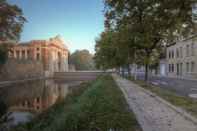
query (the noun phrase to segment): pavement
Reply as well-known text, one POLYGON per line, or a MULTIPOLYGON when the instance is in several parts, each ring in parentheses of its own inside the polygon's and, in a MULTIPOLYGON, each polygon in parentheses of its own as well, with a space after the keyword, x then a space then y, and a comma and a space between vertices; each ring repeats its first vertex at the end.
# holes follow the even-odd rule
POLYGON ((123 93, 126 99, 129 106, 136 116, 137 119, 143 130, 144 131, 197 131, 197 120, 187 113, 188 112, 180 113, 181 108, 175 107, 166 101, 152 93, 144 89, 130 81, 122 78, 117 75, 113 75, 113 77, 117 84, 119 86, 123 93))
MULTIPOLYGON (((184 96, 196 96, 197 94, 197 80, 193 80, 181 79, 165 77, 151 76, 149 78, 149 82, 154 85, 156 85, 162 88, 174 91, 178 94, 184 96)), ((142 75, 138 75, 137 78, 141 80, 145 79, 144 78, 144 76, 142 75)))

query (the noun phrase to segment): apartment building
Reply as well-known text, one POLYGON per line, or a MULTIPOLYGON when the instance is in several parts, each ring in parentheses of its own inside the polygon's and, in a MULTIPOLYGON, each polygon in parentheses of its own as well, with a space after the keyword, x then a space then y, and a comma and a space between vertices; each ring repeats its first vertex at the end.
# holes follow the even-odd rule
POLYGON ((196 35, 180 41, 179 41, 167 47, 166 56, 167 72, 167 76, 170 77, 180 78, 193 79, 197 79, 197 35, 196 35))

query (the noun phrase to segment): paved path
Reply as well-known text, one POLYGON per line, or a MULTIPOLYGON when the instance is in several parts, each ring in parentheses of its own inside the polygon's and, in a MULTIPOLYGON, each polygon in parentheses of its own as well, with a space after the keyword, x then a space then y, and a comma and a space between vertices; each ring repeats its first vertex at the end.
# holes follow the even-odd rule
POLYGON ((193 120, 188 119, 176 111, 166 104, 167 102, 165 101, 163 102, 157 99, 158 97, 153 96, 148 93, 143 89, 137 85, 116 75, 113 75, 114 78, 118 85, 121 89, 122 90, 129 105, 135 114, 143 130, 144 131, 197 131, 197 124, 192 121, 193 120))

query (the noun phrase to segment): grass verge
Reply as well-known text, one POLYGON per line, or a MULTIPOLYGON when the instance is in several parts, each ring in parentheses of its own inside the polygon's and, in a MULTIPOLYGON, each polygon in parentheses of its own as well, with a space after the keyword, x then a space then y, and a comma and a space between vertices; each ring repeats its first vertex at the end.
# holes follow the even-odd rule
POLYGON ((148 84, 144 81, 140 80, 135 80, 132 78, 127 78, 130 80, 144 88, 156 94, 162 98, 166 100, 172 104, 176 106, 180 107, 196 117, 197 119, 197 100, 195 100, 191 98, 185 96, 181 96, 176 93, 176 92, 166 89, 161 88, 161 87, 150 84, 148 84))
POLYGON ((101 76, 96 80, 88 84, 82 85, 71 93, 64 102, 58 104, 53 107, 35 119, 31 122, 24 125, 21 125, 14 129, 14 131, 73 131, 109 131, 110 129, 118 131, 139 131, 141 130, 135 118, 134 114, 130 111, 128 106, 122 93, 113 80, 111 76, 101 76))

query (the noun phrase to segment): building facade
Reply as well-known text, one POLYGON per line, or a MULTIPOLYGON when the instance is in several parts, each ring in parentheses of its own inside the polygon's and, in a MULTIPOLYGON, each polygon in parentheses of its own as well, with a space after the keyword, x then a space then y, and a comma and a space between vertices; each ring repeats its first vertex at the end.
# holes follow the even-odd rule
POLYGON ((186 39, 175 43, 167 47, 166 55, 167 63, 167 76, 171 77, 180 78, 193 79, 197 79, 197 36, 193 36, 191 37, 186 39))
POLYGON ((68 53, 69 53, 68 49, 65 45, 62 39, 58 36, 51 38, 48 40, 33 40, 29 42, 25 43, 20 43, 13 46, 10 50, 9 54, 9 58, 12 58, 20 60, 28 60, 37 61, 41 63, 42 63, 43 67, 44 76, 52 76, 54 72, 64 72, 68 71, 68 53))

